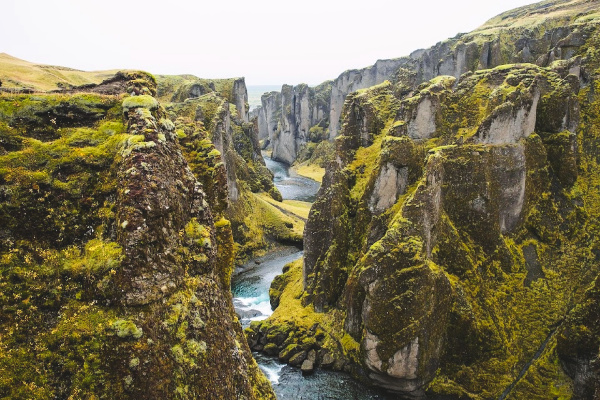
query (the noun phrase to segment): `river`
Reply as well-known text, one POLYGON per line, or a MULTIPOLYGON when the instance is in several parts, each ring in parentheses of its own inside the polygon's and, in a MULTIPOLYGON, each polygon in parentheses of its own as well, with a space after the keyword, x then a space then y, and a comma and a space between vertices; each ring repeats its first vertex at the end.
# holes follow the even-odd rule
MULTIPOLYGON (((253 353, 260 367, 271 382, 278 400, 390 400, 394 398, 379 391, 363 386, 344 373, 317 369, 311 376, 303 376, 298 368, 281 363, 275 358, 258 353, 253 353)), ((241 316, 242 327, 247 327, 251 321, 265 319, 272 314, 268 294, 270 285, 275 276, 281 273, 284 265, 301 257, 303 252, 294 247, 286 247, 266 256, 251 261, 236 270, 232 279, 232 289, 236 311, 241 316)), ((274 182, 285 200, 314 201, 320 183, 300 176, 289 170, 288 166, 265 157, 266 166, 274 173, 274 182)))
POLYGON ((303 177, 290 170, 286 164, 273 160, 270 158, 263 155, 267 167, 274 175, 274 183, 282 195, 283 200, 297 200, 309 202, 315 202, 317 192, 320 186, 320 184, 314 180, 303 177))

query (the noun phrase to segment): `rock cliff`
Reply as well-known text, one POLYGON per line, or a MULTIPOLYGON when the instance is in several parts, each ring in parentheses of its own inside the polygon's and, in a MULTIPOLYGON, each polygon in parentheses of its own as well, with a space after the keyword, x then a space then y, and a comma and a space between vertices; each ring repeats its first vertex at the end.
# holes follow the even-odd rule
POLYGON ((462 59, 438 57, 435 69, 424 68, 427 52, 411 56, 422 76, 409 85, 400 78, 349 94, 344 104, 336 146, 336 159, 329 166, 306 225, 304 263, 291 265, 273 284, 272 293, 276 309, 271 319, 251 326, 247 332, 251 347, 276 354, 290 363, 303 362, 313 350, 316 365, 349 371, 356 377, 411 398, 492 399, 598 398, 600 390, 597 360, 599 355, 597 278, 600 273, 597 254, 600 193, 597 189, 599 107, 600 25, 597 1, 545 2, 505 13, 477 32, 459 37, 465 43, 488 43, 487 32, 500 41, 497 62, 493 50, 480 66, 480 50, 463 60, 477 61, 477 71, 464 73, 462 59), (509 64, 503 63, 532 53, 548 56, 533 63, 509 64), (504 33, 521 37, 532 35, 531 41, 504 42, 504 33), (552 27, 559 19, 564 27, 552 27))
POLYGON ((273 151, 272 156, 274 160, 292 164, 296 159, 303 146, 309 142, 319 142, 325 139, 324 131, 328 124, 328 107, 331 90, 331 82, 326 82, 313 89, 304 84, 296 86, 283 85, 281 93, 273 92, 263 95, 258 121, 260 139, 268 138, 273 151))
MULTIPOLYGON (((302 238, 297 225, 302 221, 284 221, 272 205, 257 198, 256 194, 265 193, 273 199, 281 201, 281 196, 273 183, 273 176, 266 167, 261 152, 258 135, 258 127, 255 120, 248 122, 246 88, 243 79, 215 80, 201 79, 189 76, 158 76, 158 97, 166 99, 165 108, 174 124, 186 158, 193 168, 197 165, 201 172, 205 170, 204 155, 199 149, 214 145, 217 150, 210 157, 223 160, 221 166, 225 171, 226 182, 219 182, 228 186, 227 199, 224 212, 227 219, 231 221, 234 240, 237 245, 236 262, 241 262, 256 253, 282 243, 301 245, 302 238), (264 211, 264 218, 251 218, 252 213, 259 213, 258 209, 264 211)), ((213 170, 211 180, 218 180, 219 172, 213 170)))
POLYGON ((157 96, 162 103, 181 103, 188 99, 197 98, 210 93, 214 93, 225 99, 236 107, 236 116, 244 122, 248 122, 248 96, 244 78, 222 79, 203 79, 190 75, 157 75, 157 96))
POLYGON ((120 73, 105 82, 56 94, 0 95, 0 287, 0 396, 13 399, 85 398, 127 399, 152 398, 243 398, 252 399, 275 398, 269 384, 252 358, 233 309, 229 281, 233 265, 233 245, 231 225, 222 215, 227 199, 225 170, 214 146, 198 137, 195 162, 189 164, 179 143, 179 132, 156 97, 155 78, 145 73, 120 73))
MULTIPOLYGON (((373 86, 388 80, 398 85, 397 90, 406 93, 420 84, 438 76, 447 75, 458 78, 465 73, 512 63, 532 63, 545 67, 558 60, 571 58, 587 39, 586 32, 580 29, 587 15, 592 15, 599 5, 593 1, 579 1, 559 2, 550 0, 507 12, 492 19, 473 32, 461 34, 423 50, 417 50, 408 56, 389 60, 379 60, 372 66, 362 69, 346 71, 330 83, 330 97, 321 110, 330 115, 320 123, 327 128, 329 140, 333 140, 340 133, 342 109, 347 95, 355 91, 373 86), (576 15, 582 15, 581 20, 576 20, 576 15)), ((291 130, 280 139, 274 139, 283 150, 281 159, 289 163, 293 162, 291 149, 297 148, 308 141, 306 136, 291 130)), ((284 127, 284 121, 300 121, 303 117, 299 109, 294 107, 286 108, 279 102, 275 110, 271 104, 270 115, 275 116, 284 127)), ((264 121, 258 120, 263 137, 268 130, 262 127, 264 121)), ((276 124, 272 122, 268 133, 281 131, 272 129, 276 124)))

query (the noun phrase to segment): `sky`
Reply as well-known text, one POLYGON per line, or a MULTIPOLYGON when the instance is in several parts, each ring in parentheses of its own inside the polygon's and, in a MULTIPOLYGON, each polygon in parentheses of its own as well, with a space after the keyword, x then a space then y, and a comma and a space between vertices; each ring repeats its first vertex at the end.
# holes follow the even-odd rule
POLYGON ((536 2, 529 0, 409 0, 365 0, 358 2, 331 0, 297 0, 293 2, 281 0, 167 0, 1 0, 0 51, 35 63, 66 66, 88 71, 112 69, 141 69, 156 74, 192 74, 202 78, 246 77, 246 85, 316 84, 335 78, 348 69, 361 68, 374 64, 377 60, 404 56, 420 48, 426 48, 462 32, 469 32, 494 16, 510 9, 536 2))

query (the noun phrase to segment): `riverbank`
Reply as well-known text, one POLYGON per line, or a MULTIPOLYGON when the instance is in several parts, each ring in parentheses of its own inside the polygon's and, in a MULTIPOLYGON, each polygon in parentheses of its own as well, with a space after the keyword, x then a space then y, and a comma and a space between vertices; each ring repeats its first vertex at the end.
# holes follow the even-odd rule
POLYGON ((299 165, 295 165, 291 167, 294 172, 299 175, 313 180, 317 182, 321 183, 325 173, 325 169, 313 164, 301 164, 299 165))
POLYGON ((248 327, 252 321, 258 321, 266 319, 272 312, 269 296, 269 290, 271 283, 275 277, 281 273, 284 266, 302 257, 303 252, 295 247, 280 247, 261 257, 254 259, 235 269, 232 278, 232 292, 234 299, 234 306, 242 324, 243 329, 248 327))
MULTIPOLYGON (((232 291, 234 298, 234 305, 243 327, 247 328, 254 321, 263 321, 273 314, 270 294, 277 296, 275 292, 270 292, 272 281, 282 274, 285 266, 285 271, 291 271, 296 275, 294 296, 302 293, 300 278, 303 252, 296 247, 278 247, 264 255, 247 262, 235 270, 232 277, 232 291)), ((299 368, 290 365, 275 357, 256 352, 254 355, 261 369, 269 379, 279 400, 319 399, 386 400, 394 397, 387 397, 384 393, 364 386, 345 373, 329 370, 317 369, 309 376, 303 376, 299 368)), ((320 186, 318 181, 304 177, 284 164, 272 160, 263 153, 267 165, 274 175, 274 181, 284 200, 280 203, 265 195, 253 194, 258 202, 267 204, 287 218, 294 220, 294 227, 306 221, 313 200, 320 186)), ((293 310, 289 309, 291 318, 302 318, 308 315, 308 309, 303 309, 298 296, 297 301, 287 303, 296 305, 293 310)), ((322 178, 317 174, 312 174, 314 178, 322 178)), ((285 296, 289 296, 293 292, 288 290, 285 296)), ((284 311, 280 309, 276 312, 281 315, 284 311)))

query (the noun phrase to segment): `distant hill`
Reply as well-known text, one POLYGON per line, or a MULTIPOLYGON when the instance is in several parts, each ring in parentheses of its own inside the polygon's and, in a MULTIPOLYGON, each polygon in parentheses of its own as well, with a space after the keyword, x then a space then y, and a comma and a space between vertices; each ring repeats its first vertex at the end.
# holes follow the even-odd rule
POLYGON ((71 86, 77 86, 87 84, 97 84, 114 75, 119 70, 99 71, 88 72, 65 67, 37 64, 23 60, 17 58, 5 53, 0 53, 0 74, 1 88, 29 89, 43 91, 48 91, 71 86))

